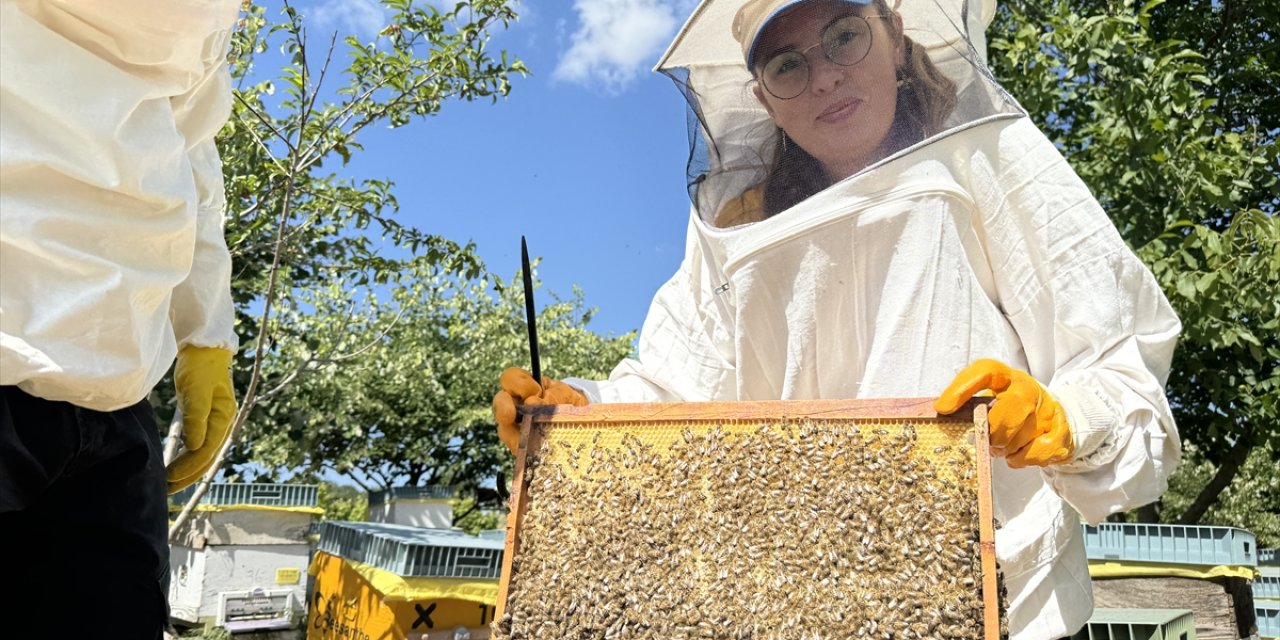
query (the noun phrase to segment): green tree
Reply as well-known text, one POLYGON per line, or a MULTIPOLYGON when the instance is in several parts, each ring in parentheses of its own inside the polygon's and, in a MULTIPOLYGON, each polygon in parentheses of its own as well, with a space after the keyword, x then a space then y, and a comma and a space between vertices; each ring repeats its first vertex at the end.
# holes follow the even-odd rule
POLYGON ((325 511, 323 518, 327 520, 338 521, 365 521, 368 513, 368 495, 357 487, 337 484, 332 482, 320 480, 318 484, 318 507, 325 511))
POLYGON ((1275 217, 1280 169, 1280 107, 1274 97, 1280 82, 1280 48, 1276 48, 1277 3, 1193 0, 1169 4, 1156 0, 1139 5, 1129 0, 1005 0, 990 31, 990 60, 993 71, 1061 150, 1096 195, 1130 245, 1151 267, 1185 325, 1167 389, 1188 453, 1188 472, 1212 468, 1189 501, 1171 501, 1161 518, 1200 523, 1255 451, 1264 451, 1274 465, 1280 443, 1280 221, 1275 217))
MULTIPOLYGON (((339 280, 297 299, 298 305, 281 309, 282 317, 309 338, 279 346, 267 375, 282 379, 306 371, 251 420, 241 458, 274 469, 295 469, 305 473, 338 472, 370 491, 398 486, 445 485, 457 487, 462 497, 492 503, 496 478, 510 470, 511 456, 496 436, 490 405, 502 369, 529 364, 522 289, 495 276, 473 277, 428 261, 416 261, 383 289, 370 289, 339 280)), ((538 316, 540 349, 546 375, 602 377, 631 350, 632 335, 602 337, 586 328, 594 311, 586 307, 580 290, 567 300, 551 296, 538 316)))
POLYGON ((224 628, 209 625, 203 628, 188 630, 179 637, 183 640, 230 640, 232 634, 224 628))
MULTIPOLYGON (((239 312, 237 328, 242 346, 235 372, 241 407, 233 423, 230 447, 248 418, 306 372, 305 368, 283 374, 269 363, 282 346, 307 341, 305 329, 290 323, 298 316, 277 317, 278 306, 298 308, 295 301, 332 282, 383 283, 400 271, 405 260, 421 261, 475 274, 479 267, 469 251, 446 239, 421 232, 396 220, 397 206, 389 181, 344 178, 335 171, 362 150, 358 135, 369 125, 402 126, 440 111, 447 102, 498 98, 510 91, 509 76, 527 72, 522 62, 487 48, 492 29, 503 29, 516 17, 509 0, 469 0, 441 7, 409 0, 384 0, 388 25, 369 43, 353 35, 310 38, 304 13, 285 2, 277 18, 269 18, 265 7, 247 3, 233 39, 230 67, 235 84, 232 116, 219 137, 228 197, 226 235, 234 266, 232 290, 239 312), (259 70, 255 63, 273 60, 275 50, 284 54, 279 74, 259 70), (380 239, 388 240, 399 249, 391 255, 380 248, 380 239)), ((184 521, 222 464, 221 454, 176 522, 184 521)), ((169 385, 160 385, 159 414, 166 417, 173 414, 169 385)))
MULTIPOLYGON (((1207 511, 1204 517, 1205 522, 1229 524, 1247 529, 1256 534, 1259 548, 1280 547, 1280 474, 1276 473, 1274 460, 1277 454, 1264 445, 1254 448, 1243 465, 1235 481, 1225 488, 1221 496, 1207 511)), ((1186 510, 1218 470, 1214 464, 1206 461, 1192 444, 1185 453, 1184 467, 1171 479, 1169 490, 1163 500, 1166 509, 1172 513, 1181 513, 1186 510)))
POLYGON ((485 509, 476 499, 468 497, 455 501, 453 510, 454 526, 474 535, 483 531, 499 529, 505 526, 505 518, 501 510, 485 509))

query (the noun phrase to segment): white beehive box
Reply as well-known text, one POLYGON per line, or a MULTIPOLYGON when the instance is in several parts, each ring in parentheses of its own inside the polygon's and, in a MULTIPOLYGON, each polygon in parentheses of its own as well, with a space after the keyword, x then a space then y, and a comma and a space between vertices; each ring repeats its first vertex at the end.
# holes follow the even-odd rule
MULTIPOLYGON (((316 507, 316 485, 236 484, 214 484, 201 501, 189 522, 176 535, 177 542, 170 545, 170 609, 174 621, 191 625, 215 624, 236 631, 279 629, 293 627, 305 612, 307 573, 310 549, 307 537, 312 519, 323 512, 316 507)), ((182 505, 189 493, 174 496, 175 503, 182 505)))
POLYGON ((374 491, 369 493, 368 502, 368 521, 373 522, 402 525, 433 529, 450 529, 453 525, 453 488, 446 486, 428 486, 424 487, 399 487, 384 491, 374 491))

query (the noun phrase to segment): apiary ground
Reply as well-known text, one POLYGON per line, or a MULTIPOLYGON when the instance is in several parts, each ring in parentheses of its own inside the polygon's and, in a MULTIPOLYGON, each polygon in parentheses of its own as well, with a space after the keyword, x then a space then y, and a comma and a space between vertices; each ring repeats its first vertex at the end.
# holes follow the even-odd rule
POLYGON ((519 515, 519 549, 512 560, 504 615, 493 625, 494 638, 983 638, 977 483, 971 420, 801 420, 616 424, 536 424, 524 470, 526 506, 519 515))

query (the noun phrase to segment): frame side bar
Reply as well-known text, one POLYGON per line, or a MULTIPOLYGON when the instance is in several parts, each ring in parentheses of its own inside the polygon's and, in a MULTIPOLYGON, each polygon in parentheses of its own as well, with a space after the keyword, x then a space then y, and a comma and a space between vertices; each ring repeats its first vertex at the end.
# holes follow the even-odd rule
POLYGON ((525 475, 528 468, 527 463, 531 453, 538 450, 541 441, 540 430, 533 428, 533 414, 527 413, 521 418, 521 437, 516 457, 510 497, 506 536, 494 620, 499 620, 503 615, 508 597, 514 559, 519 546, 519 534, 523 516, 528 507, 529 499, 525 475))
POLYGON ((982 575, 984 640, 1000 640, 999 598, 994 538, 991 461, 989 441, 989 429, 987 418, 988 404, 982 403, 973 408, 975 456, 978 484, 979 540, 982 575))

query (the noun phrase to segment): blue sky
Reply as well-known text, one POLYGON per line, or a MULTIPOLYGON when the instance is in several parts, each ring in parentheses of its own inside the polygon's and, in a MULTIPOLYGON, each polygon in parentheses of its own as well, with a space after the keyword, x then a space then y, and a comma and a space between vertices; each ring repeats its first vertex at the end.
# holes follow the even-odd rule
MULTIPOLYGON (((602 333, 621 333, 639 328, 654 292, 677 267, 682 256, 689 205, 684 176, 688 145, 685 103, 669 78, 650 71, 695 4, 688 0, 567 0, 517 5, 521 18, 508 31, 496 34, 492 45, 526 61, 532 75, 514 80, 510 96, 493 105, 486 101, 447 103, 440 114, 400 129, 366 132, 362 139, 367 149, 347 169, 353 177, 392 179, 404 222, 460 242, 473 241, 490 270, 509 278, 519 269, 519 238, 526 235, 531 255, 544 259, 537 271, 545 290, 568 295, 575 283, 583 288, 587 303, 600 309, 590 328, 602 333)), ((308 17, 313 34, 334 30, 370 35, 386 24, 374 0, 320 0, 295 5, 308 17)))

